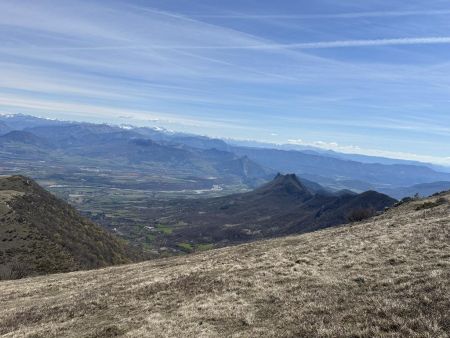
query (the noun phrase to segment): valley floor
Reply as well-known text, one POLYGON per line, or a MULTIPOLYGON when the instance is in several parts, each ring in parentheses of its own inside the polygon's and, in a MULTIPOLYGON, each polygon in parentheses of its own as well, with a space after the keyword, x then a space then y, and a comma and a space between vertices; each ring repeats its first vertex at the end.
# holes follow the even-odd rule
POLYGON ((441 203, 434 203, 438 197, 426 202, 420 200, 405 204, 369 221, 303 235, 259 242, 205 252, 198 254, 90 271, 45 276, 15 281, 0 282, 0 334, 9 337, 275 337, 448 337, 450 332, 450 208, 441 195, 441 203))

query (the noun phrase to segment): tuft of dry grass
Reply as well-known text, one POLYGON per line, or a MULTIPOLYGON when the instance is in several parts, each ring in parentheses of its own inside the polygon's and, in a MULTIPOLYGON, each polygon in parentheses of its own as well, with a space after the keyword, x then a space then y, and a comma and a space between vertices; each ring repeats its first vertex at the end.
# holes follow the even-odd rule
POLYGON ((7 337, 428 337, 450 337, 450 207, 448 203, 436 203, 438 198, 450 198, 448 194, 427 200, 435 206, 424 209, 418 207, 425 201, 413 201, 392 209, 382 215, 363 222, 303 235, 270 240, 204 252, 197 254, 97 270, 44 276, 14 281, 0 282, 0 335, 7 337))

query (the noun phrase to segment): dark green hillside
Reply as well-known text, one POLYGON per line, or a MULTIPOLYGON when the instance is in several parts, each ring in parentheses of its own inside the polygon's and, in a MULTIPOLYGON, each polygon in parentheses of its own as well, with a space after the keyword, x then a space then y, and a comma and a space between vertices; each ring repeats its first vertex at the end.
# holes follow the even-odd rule
POLYGON ((71 206, 55 197, 37 185, 34 181, 22 176, 0 178, 0 278, 18 278, 31 275, 87 269, 130 262, 132 256, 128 253, 126 244, 93 223, 82 217, 71 206))
POLYGON ((304 233, 342 224, 372 216, 397 202, 388 196, 372 191, 361 194, 342 191, 334 194, 321 189, 311 190, 293 174, 285 175, 278 174, 272 181, 251 192, 215 198, 208 198, 193 200, 177 200, 161 202, 155 201, 139 211, 148 222, 146 230, 154 248, 176 245, 184 251, 191 251, 198 247, 202 248, 206 245, 219 246, 290 234, 304 233))

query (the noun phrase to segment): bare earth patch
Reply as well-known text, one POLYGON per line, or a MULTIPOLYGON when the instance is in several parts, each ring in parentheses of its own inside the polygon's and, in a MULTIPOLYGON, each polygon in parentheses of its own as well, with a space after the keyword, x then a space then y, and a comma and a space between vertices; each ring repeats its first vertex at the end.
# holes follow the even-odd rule
MULTIPOLYGON (((51 275, 15 281, 0 282, 0 335, 7 337, 375 337, 450 337, 450 210, 448 202, 424 209, 417 208, 421 201, 405 204, 369 221, 303 235, 259 242, 205 252, 198 254, 90 271, 51 275)), ((449 194, 429 199, 432 203, 438 198, 450 199, 449 194)))

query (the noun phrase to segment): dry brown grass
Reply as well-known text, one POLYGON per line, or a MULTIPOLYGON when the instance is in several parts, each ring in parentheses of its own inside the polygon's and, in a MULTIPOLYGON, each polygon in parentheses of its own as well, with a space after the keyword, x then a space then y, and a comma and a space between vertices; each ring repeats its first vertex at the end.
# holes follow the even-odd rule
POLYGON ((450 332, 450 209, 447 202, 428 209, 415 210, 424 201, 415 201, 393 209, 383 215, 365 222, 308 234, 220 249, 193 255, 91 271, 53 275, 0 283, 0 333, 6 337, 359 337, 448 337, 450 332))

